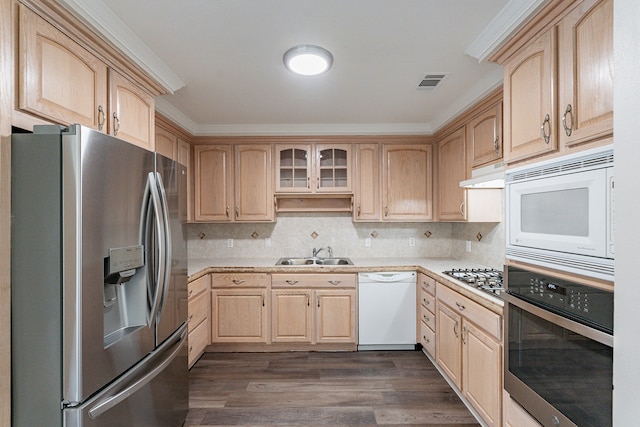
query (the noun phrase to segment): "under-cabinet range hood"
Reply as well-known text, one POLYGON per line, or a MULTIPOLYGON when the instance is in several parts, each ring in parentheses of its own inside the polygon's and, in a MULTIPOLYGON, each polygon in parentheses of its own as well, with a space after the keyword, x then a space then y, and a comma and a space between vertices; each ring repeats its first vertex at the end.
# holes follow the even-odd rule
POLYGON ((499 162, 484 167, 475 169, 473 170, 471 179, 465 180, 460 182, 460 187, 469 188, 504 188, 505 184, 504 175, 504 162, 499 162))

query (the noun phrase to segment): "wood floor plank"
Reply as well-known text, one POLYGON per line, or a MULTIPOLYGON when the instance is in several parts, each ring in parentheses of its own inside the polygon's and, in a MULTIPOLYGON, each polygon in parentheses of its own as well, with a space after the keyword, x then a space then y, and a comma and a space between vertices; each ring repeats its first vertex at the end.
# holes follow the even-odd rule
POLYGON ((364 352, 308 353, 206 353, 190 371, 190 410, 184 425, 190 427, 219 426, 274 426, 287 425, 310 426, 369 426, 386 425, 451 427, 456 426, 478 426, 477 421, 427 358, 419 351, 368 351, 364 352))

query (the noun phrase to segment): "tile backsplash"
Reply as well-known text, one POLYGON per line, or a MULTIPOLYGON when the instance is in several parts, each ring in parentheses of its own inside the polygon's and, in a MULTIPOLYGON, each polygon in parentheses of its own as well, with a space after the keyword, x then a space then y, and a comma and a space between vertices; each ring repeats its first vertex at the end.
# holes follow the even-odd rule
MULTIPOLYGON (((398 223, 354 223, 349 213, 334 213, 328 214, 315 213, 311 214, 279 214, 276 223, 226 224, 188 224, 188 249, 190 258, 275 258, 291 256, 311 256, 313 248, 331 246, 334 255, 356 258, 383 257, 449 257, 477 263, 496 268, 501 268, 504 260, 504 228, 503 223, 398 223), (466 252, 466 241, 471 241, 471 252, 466 252)), ((327 256, 326 248, 320 256, 327 256)))

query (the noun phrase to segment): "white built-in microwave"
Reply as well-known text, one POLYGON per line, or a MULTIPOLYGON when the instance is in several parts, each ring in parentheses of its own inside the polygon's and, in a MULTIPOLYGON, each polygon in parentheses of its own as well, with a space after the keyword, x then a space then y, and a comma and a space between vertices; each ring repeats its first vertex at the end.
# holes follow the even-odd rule
POLYGON ((613 150, 611 145, 507 170, 505 175, 506 195, 506 258, 610 281, 614 281, 614 197, 613 150))

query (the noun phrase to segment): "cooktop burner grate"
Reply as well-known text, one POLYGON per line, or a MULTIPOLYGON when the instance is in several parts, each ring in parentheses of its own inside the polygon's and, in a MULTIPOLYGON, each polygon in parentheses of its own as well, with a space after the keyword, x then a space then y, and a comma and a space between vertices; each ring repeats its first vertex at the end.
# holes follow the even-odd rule
POLYGON ((503 277, 503 272, 495 269, 454 269, 442 272, 460 281, 464 282, 496 297, 501 298, 501 293, 504 292, 503 277))

